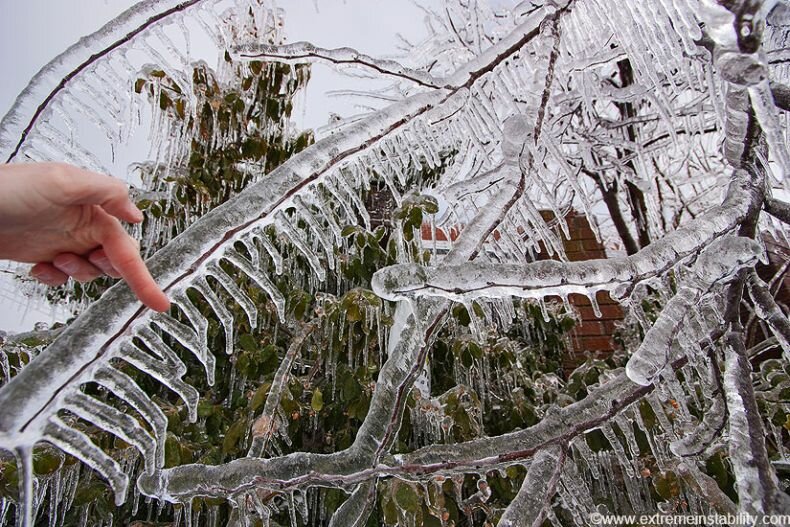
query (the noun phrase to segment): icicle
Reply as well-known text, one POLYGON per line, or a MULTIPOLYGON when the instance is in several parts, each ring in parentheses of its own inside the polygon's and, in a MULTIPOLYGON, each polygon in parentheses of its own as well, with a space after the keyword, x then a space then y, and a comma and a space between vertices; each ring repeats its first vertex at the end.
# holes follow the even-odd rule
POLYGON ((208 320, 188 298, 186 292, 171 295, 171 300, 185 315, 197 334, 201 342, 207 342, 208 320))
POLYGON ((111 367, 101 367, 94 375, 94 380, 108 389, 128 404, 135 410, 150 424, 153 429, 158 446, 156 460, 156 466, 164 466, 164 444, 167 426, 167 420, 163 412, 135 382, 131 377, 111 367))
POLYGON ((35 497, 35 486, 36 482, 33 470, 33 456, 32 447, 26 446, 24 447, 17 447, 14 451, 17 466, 17 470, 19 485, 19 492, 20 498, 17 510, 18 522, 18 527, 33 527, 33 523, 35 518, 34 501, 35 497))
POLYGON ((283 257, 271 241, 264 230, 260 228, 257 228, 252 231, 252 235, 261 245, 271 258, 274 264, 276 274, 281 275, 283 271, 283 257))
POLYGON ((340 207, 345 214, 345 218, 340 219, 344 220, 348 223, 356 223, 357 219, 356 215, 348 202, 342 198, 338 190, 331 179, 327 177, 321 184, 322 187, 340 207))
POLYGON ((207 271, 209 276, 213 276, 231 297, 246 312, 251 329, 256 329, 258 321, 258 311, 254 302, 244 293, 230 276, 220 267, 218 263, 212 262, 207 265, 207 271))
POLYGON ((309 208, 303 206, 301 200, 295 200, 295 204, 297 212, 305 221, 310 227, 313 235, 317 237, 324 250, 327 260, 327 265, 330 270, 335 270, 334 247, 327 235, 324 228, 312 213, 309 208))
POLYGON ((612 447, 617 457, 621 467, 629 478, 634 478, 635 474, 633 465, 631 460, 629 460, 622 445, 616 435, 613 429, 610 425, 604 425, 600 427, 600 429, 612 447))
POLYGON ((594 453, 585 440, 584 436, 579 436, 572 444, 573 446, 578 452, 581 458, 584 459, 591 473, 595 479, 600 479, 600 474, 597 463, 595 461, 595 455, 594 453))
MULTIPOLYGON (((330 203, 321 198, 320 196, 316 195, 316 206, 317 222, 323 217, 334 237, 336 243, 339 244, 343 243, 342 229, 335 218, 330 203)), ((308 208, 308 205, 304 203, 301 197, 297 196, 294 200, 295 202, 305 208, 308 208)))
POLYGON ((275 216, 276 225, 281 229, 288 239, 305 257, 312 270, 321 282, 325 281, 326 277, 326 273, 324 267, 322 266, 318 257, 312 249, 304 231, 294 226, 282 212, 278 212, 275 216))
POLYGON ((254 281, 257 285, 267 293, 275 306, 281 321, 285 321, 285 299, 282 294, 261 270, 254 268, 250 262, 234 250, 230 249, 225 252, 224 257, 232 264, 254 281))
POLYGON ((225 349, 227 355, 231 355, 234 350, 234 321, 233 316, 224 303, 211 288, 205 277, 201 276, 195 281, 194 286, 197 291, 202 295, 222 325, 225 333, 225 349))
POLYGON ((159 313, 152 316, 151 320, 156 324, 165 332, 171 336, 194 355, 203 366, 206 372, 208 385, 213 386, 215 379, 215 368, 216 360, 209 350, 206 340, 202 339, 197 333, 187 326, 177 321, 168 315, 159 313))
POLYGON ((68 395, 64 401, 64 408, 86 421, 96 425, 138 449, 145 461, 147 473, 152 474, 156 468, 155 464, 156 454, 156 442, 136 420, 114 408, 90 396, 77 392, 68 395))
POLYGON ((124 503, 129 482, 129 478, 121 469, 120 465, 106 454, 97 446, 93 443, 87 435, 68 426, 57 416, 51 416, 46 426, 44 438, 65 452, 76 457, 95 470, 107 480, 114 492, 116 507, 124 503))
POLYGON ((121 358, 158 381, 178 395, 186 404, 188 410, 190 422, 195 422, 199 395, 196 389, 182 380, 187 370, 180 358, 151 330, 143 326, 136 329, 136 335, 155 353, 161 357, 161 362, 130 343, 124 343, 121 347, 121 358))
POLYGON ((780 173, 776 181, 783 181, 790 172, 790 152, 785 142, 782 127, 779 121, 777 108, 774 103, 773 96, 768 80, 764 79, 756 85, 748 87, 748 89, 754 111, 763 131, 771 153, 779 166, 780 173))

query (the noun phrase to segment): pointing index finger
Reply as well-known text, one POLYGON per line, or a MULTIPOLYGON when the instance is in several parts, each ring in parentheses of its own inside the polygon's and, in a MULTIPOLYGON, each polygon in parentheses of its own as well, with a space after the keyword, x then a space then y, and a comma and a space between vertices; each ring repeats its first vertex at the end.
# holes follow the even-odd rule
POLYGON ((101 242, 105 253, 113 267, 121 276, 137 297, 147 306, 156 311, 163 312, 168 310, 170 306, 170 301, 154 280, 141 257, 134 241, 114 218, 105 215, 106 226, 103 230, 103 234, 101 242))

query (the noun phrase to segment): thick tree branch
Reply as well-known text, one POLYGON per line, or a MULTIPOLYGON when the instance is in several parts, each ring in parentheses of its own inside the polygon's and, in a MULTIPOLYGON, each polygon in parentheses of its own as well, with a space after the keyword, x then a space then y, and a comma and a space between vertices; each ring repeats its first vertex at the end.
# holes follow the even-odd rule
POLYGON ((743 342, 743 334, 738 330, 728 332, 725 336, 725 352, 726 366, 724 377, 724 384, 729 414, 729 451, 738 490, 740 511, 752 514, 785 514, 790 512, 790 499, 780 488, 774 470, 770 463, 765 444, 765 434, 762 424, 759 409, 755 401, 751 378, 751 368, 743 342))
POLYGON ((525 264, 502 264, 474 263, 457 266, 450 264, 428 269, 415 265, 397 265, 378 271, 373 278, 372 287, 378 295, 391 300, 419 296, 439 296, 460 299, 480 297, 509 297, 540 298, 550 295, 566 296, 573 293, 589 295, 598 290, 615 291, 619 288, 631 288, 639 282, 667 271, 682 260, 695 254, 718 238, 733 231, 762 198, 761 193, 742 171, 732 183, 726 199, 721 206, 716 207, 632 256, 602 260, 566 263, 553 261, 542 261, 525 264))

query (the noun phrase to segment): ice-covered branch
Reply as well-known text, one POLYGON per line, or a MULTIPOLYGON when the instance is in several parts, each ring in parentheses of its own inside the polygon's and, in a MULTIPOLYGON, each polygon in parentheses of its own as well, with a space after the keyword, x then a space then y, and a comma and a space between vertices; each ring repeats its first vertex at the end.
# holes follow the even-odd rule
POLYGON ((408 68, 393 60, 376 59, 351 48, 328 49, 319 47, 307 42, 298 42, 279 46, 259 44, 252 46, 237 47, 233 49, 233 55, 238 58, 246 60, 253 60, 276 61, 288 63, 300 63, 318 61, 325 61, 338 65, 351 65, 367 68, 381 74, 413 82, 422 87, 434 88, 449 87, 442 79, 436 79, 427 72, 408 68))
POLYGON ((498 524, 499 527, 538 527, 543 524, 546 514, 547 508, 551 506, 551 500, 556 490, 565 461, 567 448, 563 445, 550 447, 537 453, 529 466, 526 477, 519 491, 505 511, 498 524))
POLYGON ((786 224, 790 225, 790 204, 777 199, 768 197, 765 201, 765 210, 770 214, 786 224))
MULTIPOLYGON (((453 445, 432 445, 411 453, 395 456, 394 462, 385 460, 374 466, 367 466, 367 461, 355 445, 345 451, 329 455, 301 453, 270 459, 244 458, 219 466, 197 465, 184 465, 162 471, 159 479, 141 478, 140 482, 145 493, 158 489, 160 496, 173 501, 182 501, 194 496, 226 496, 257 487, 285 491, 316 485, 345 488, 379 477, 397 476, 409 479, 425 479, 436 475, 492 469, 530 459, 540 451, 567 444, 579 435, 610 421, 628 407, 654 390, 654 386, 637 386, 628 379, 624 372, 620 372, 581 401, 548 413, 539 423, 529 428, 495 437, 487 437, 453 445)), ((680 368, 688 362, 683 358, 674 362, 672 368, 680 368)))
POLYGON ((328 527, 361 527, 367 524, 368 519, 375 503, 377 490, 375 481, 367 481, 362 483, 353 491, 351 495, 332 516, 328 527))
POLYGON ((768 326, 777 338, 786 356, 790 356, 790 322, 787 317, 777 304, 767 286, 753 269, 749 274, 747 280, 750 295, 754 303, 755 311, 758 317, 766 322, 768 326))
POLYGON ((665 272, 682 260, 697 253, 716 239, 733 230, 763 195, 753 185, 745 173, 740 172, 732 184, 724 203, 631 256, 583 262, 540 261, 526 264, 467 263, 460 265, 441 264, 434 269, 408 264, 389 267, 377 272, 372 283, 374 291, 384 298, 392 300, 422 296, 438 296, 459 300, 467 300, 479 297, 506 297, 541 298, 554 295, 565 296, 574 293, 592 296, 597 290, 607 290, 621 296, 639 282, 665 272))
POLYGON ((504 181, 505 177, 501 171, 503 166, 500 165, 479 175, 459 182, 449 186, 441 191, 442 196, 449 202, 454 203, 467 196, 487 191, 493 188, 498 188, 504 181))
POLYGON ((743 334, 737 331, 731 331, 726 334, 724 347, 726 368, 724 374, 724 385, 729 416, 729 454, 735 477, 739 500, 739 511, 751 514, 773 514, 790 512, 790 498, 780 489, 778 481, 769 460, 765 442, 765 434, 761 420, 759 409, 755 401, 751 377, 751 368, 743 342, 743 334))
POLYGON ((761 246, 751 239, 739 237, 726 237, 709 244, 704 252, 697 260, 693 268, 693 276, 686 279, 676 294, 662 309, 657 320, 646 334, 641 344, 628 361, 626 368, 629 378, 640 385, 649 385, 673 359, 673 343, 677 339, 688 313, 713 284, 720 284, 743 268, 754 265, 762 251, 761 246))
POLYGON ((71 83, 101 59, 127 44, 139 35, 164 20, 188 10, 204 0, 146 0, 135 5, 90 36, 82 39, 54 59, 40 70, 16 100, 11 110, 0 122, 0 151, 7 162, 14 160, 29 135, 47 109, 60 93, 69 87, 71 83))
POLYGON ((277 410, 280 406, 283 390, 287 386, 293 364, 304 342, 317 327, 316 323, 306 324, 291 343, 276 372, 261 414, 254 420, 252 428, 252 442, 248 453, 249 457, 259 457, 264 455, 272 435, 278 426, 285 426, 277 421, 277 410))

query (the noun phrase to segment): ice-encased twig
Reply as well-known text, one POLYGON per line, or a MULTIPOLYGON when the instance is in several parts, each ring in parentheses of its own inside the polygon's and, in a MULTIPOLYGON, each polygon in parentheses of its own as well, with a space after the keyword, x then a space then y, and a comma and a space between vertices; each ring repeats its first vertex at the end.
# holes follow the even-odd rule
MULTIPOLYGON (((709 244, 693 267, 693 277, 682 284, 678 291, 666 304, 661 311, 657 320, 647 332, 641 344, 628 360, 626 371, 630 379, 640 385, 649 385, 675 357, 677 353, 673 353, 673 343, 677 338, 689 310, 693 309, 700 299, 713 284, 718 284, 744 267, 755 264, 763 249, 753 240, 741 237, 724 237, 709 244)), ((697 341, 702 335, 698 335, 692 340, 697 341)))
POLYGON ((379 74, 390 76, 413 82, 423 87, 434 88, 445 87, 446 83, 441 79, 436 79, 427 72, 408 68, 393 60, 376 59, 348 47, 333 49, 322 48, 307 42, 296 42, 289 44, 278 46, 261 44, 240 46, 232 49, 232 55, 243 60, 280 61, 291 64, 302 64, 306 62, 325 61, 338 65, 347 65, 363 67, 374 71, 379 74))
POLYGON ((276 411, 280 404, 283 391, 289 381, 293 364, 305 341, 316 328, 316 324, 308 324, 302 328, 299 334, 292 341, 275 374, 261 414, 254 419, 252 427, 252 442, 248 453, 248 457, 260 457, 265 454, 268 443, 277 424, 277 415, 276 411))
POLYGON ((376 494, 377 490, 375 481, 367 481, 362 483, 352 492, 350 497, 333 514, 328 527, 360 527, 366 525, 376 499, 376 494))
POLYGON ((767 197, 765 201, 765 210, 770 214, 785 223, 790 225, 790 204, 774 198, 767 197))
POLYGON ((499 527, 538 527, 542 525, 554 494, 565 462, 566 450, 565 446, 555 446, 541 450, 537 453, 529 466, 526 477, 519 491, 503 514, 498 524, 499 527))
POLYGON ((777 338, 783 350, 786 357, 790 357, 790 321, 777 304, 767 286, 753 269, 748 273, 747 283, 750 295, 754 303, 755 312, 759 318, 765 321, 768 326, 777 338))

